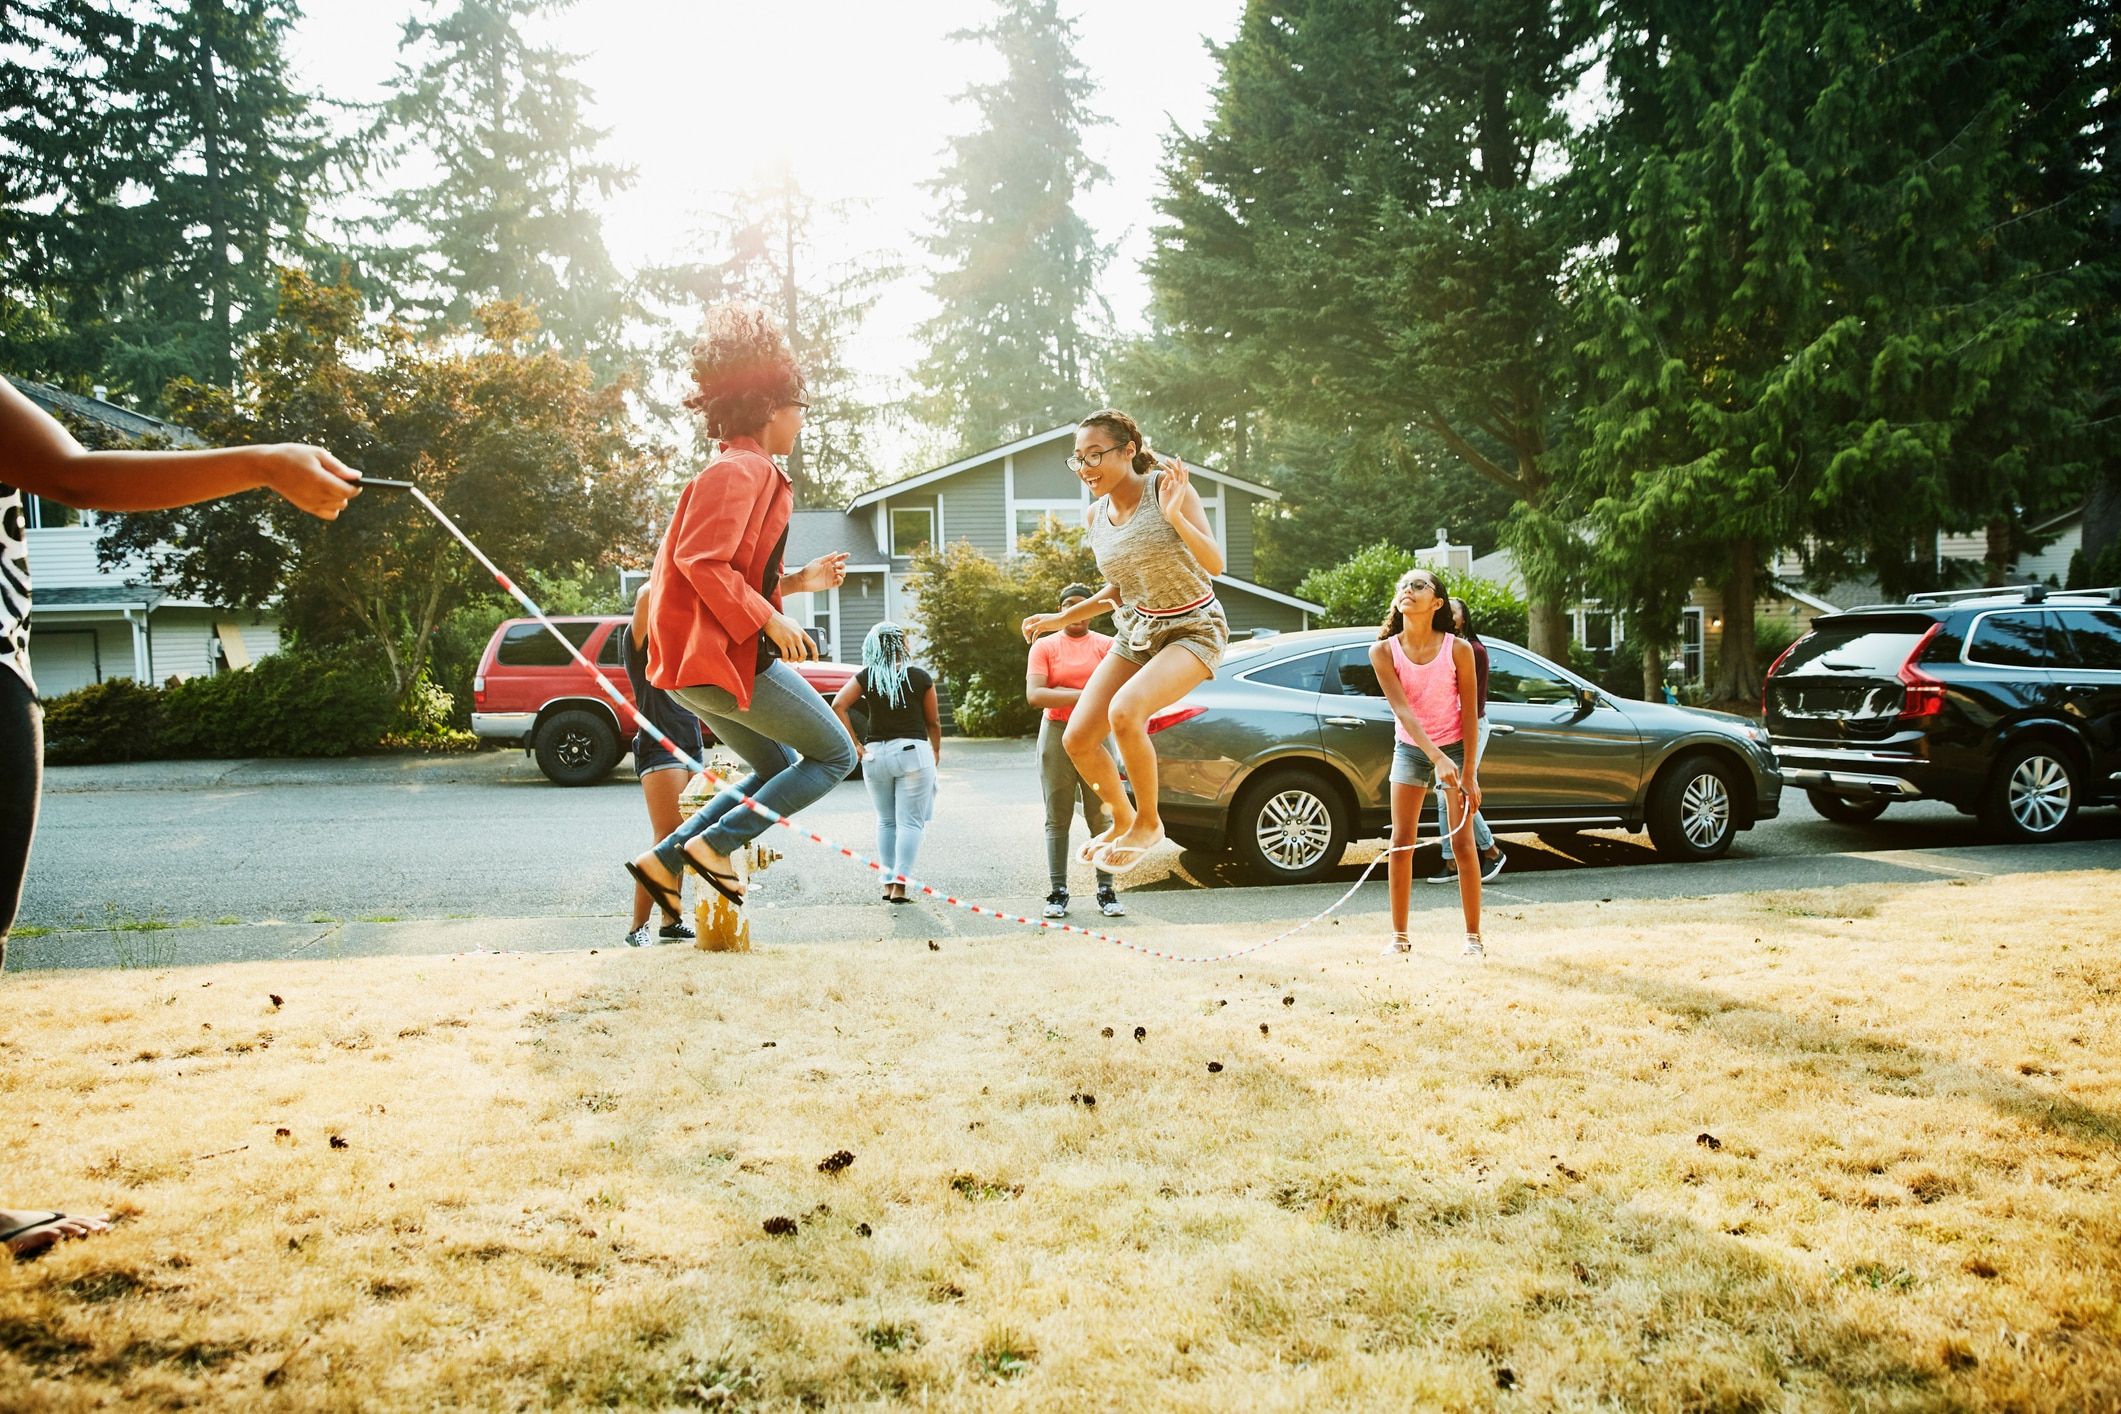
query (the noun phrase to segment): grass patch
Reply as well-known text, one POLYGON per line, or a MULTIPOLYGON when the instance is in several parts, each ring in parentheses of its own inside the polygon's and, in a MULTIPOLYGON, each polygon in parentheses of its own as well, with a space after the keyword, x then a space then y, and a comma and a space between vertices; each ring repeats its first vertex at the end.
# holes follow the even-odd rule
MULTIPOLYGON (((1496 911, 1485 966, 1457 962, 1447 913, 1412 961, 1380 961, 1375 912, 1228 966, 1183 969, 1084 943, 970 934, 949 947, 669 950, 226 964, 167 975, 61 972, 10 977, 0 1094, 43 1123, 0 1128, 0 1171, 39 1179, 14 1200, 120 1213, 117 1231, 0 1273, 0 1407, 524 1407, 1349 1408, 2100 1408, 2112 1405, 2121 1354, 2121 936, 2109 873, 1785 895, 1496 911)), ((1172 930, 1188 950, 1247 938, 1172 930)))
POLYGON ((22 940, 39 938, 50 935, 54 930, 47 926, 35 925, 18 925, 10 930, 9 936, 13 939, 22 940))
MULTIPOLYGON (((393 915, 370 915, 358 917, 355 921, 366 924, 390 924, 404 921, 401 917, 393 915)), ((313 920, 311 921, 329 921, 331 920, 313 920)))

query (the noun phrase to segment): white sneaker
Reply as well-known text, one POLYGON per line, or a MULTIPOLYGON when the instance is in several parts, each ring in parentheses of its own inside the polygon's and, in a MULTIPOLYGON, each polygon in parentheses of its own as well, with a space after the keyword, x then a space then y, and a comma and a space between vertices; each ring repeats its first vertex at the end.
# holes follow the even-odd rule
POLYGON ((1403 956, 1411 953, 1411 941, 1403 935, 1394 935, 1390 943, 1381 951, 1380 956, 1388 958, 1403 956))
POLYGON ((1483 942, 1478 935, 1469 935, 1466 939, 1460 955, 1464 958, 1473 959, 1484 959, 1485 953, 1483 942))
POLYGON ((1127 915, 1127 910, 1113 887, 1108 885, 1097 890, 1096 899, 1102 914, 1107 917, 1123 917, 1127 915))
POLYGON ((643 947, 652 945, 654 941, 654 926, 652 922, 645 922, 627 933, 624 940, 628 947, 643 947))
POLYGON ((1068 914, 1069 893, 1064 889, 1058 889, 1050 893, 1045 902, 1043 909, 1043 917, 1049 919, 1065 918, 1068 914))

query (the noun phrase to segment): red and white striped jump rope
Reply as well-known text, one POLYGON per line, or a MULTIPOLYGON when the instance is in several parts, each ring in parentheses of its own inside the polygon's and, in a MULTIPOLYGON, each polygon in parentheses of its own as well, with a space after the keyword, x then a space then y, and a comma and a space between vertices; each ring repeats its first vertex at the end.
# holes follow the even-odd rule
MULTIPOLYGON (((1114 935, 1052 920, 1008 913, 956 897, 916 879, 889 871, 883 864, 822 835, 744 795, 741 804, 791 832, 938 901, 976 915, 1043 930, 1074 934, 1158 959, 1184 963, 1208 963, 1228 961, 1256 953, 1312 927, 1342 907, 1391 854, 1417 846, 1390 847, 1379 854, 1337 900, 1313 916, 1253 945, 1219 954, 1191 955, 1172 953, 1114 935)), ((407 491, 533 618, 546 629, 612 702, 689 769, 705 776, 717 791, 727 787, 727 780, 675 744, 625 697, 517 584, 491 561, 446 513, 412 482, 364 477, 364 487, 407 491)), ((1454 836, 1469 823, 1473 813, 1469 809, 1445 837, 1454 836)))

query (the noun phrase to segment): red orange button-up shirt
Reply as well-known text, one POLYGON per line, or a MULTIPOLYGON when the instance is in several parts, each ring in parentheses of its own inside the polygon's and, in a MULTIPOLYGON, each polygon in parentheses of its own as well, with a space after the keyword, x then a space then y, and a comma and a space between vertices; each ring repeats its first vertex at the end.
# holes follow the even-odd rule
POLYGON ((792 484, 754 438, 738 437, 724 441, 718 454, 684 489, 656 556, 647 676, 658 689, 719 685, 732 693, 740 707, 749 707, 756 667, 756 638, 781 603, 777 585, 781 566, 767 566, 792 513, 792 484), (769 595, 759 592, 762 582, 774 585, 769 595))

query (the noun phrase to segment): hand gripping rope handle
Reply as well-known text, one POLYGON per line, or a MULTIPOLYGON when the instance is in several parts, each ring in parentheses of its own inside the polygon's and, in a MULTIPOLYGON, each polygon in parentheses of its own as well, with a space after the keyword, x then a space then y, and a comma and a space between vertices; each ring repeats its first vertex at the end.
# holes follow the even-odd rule
MULTIPOLYGON (((882 864, 801 825, 746 795, 739 802, 773 823, 939 901, 977 915, 1034 928, 1074 934, 1163 960, 1188 963, 1208 963, 1232 960, 1258 952, 1307 929, 1342 907, 1392 853, 1416 848, 1412 845, 1389 848, 1378 855, 1339 898, 1325 909, 1259 943, 1221 954, 1190 956, 1167 952, 1113 935, 1050 920, 1006 913, 950 895, 920 880, 893 873, 882 864)), ((729 783, 706 764, 683 751, 630 702, 511 578, 501 571, 421 489, 409 481, 363 477, 361 487, 406 491, 555 639, 614 704, 689 769, 705 776, 717 791, 729 783)), ((1453 837, 1471 821, 1469 809, 1445 838, 1453 837)))

